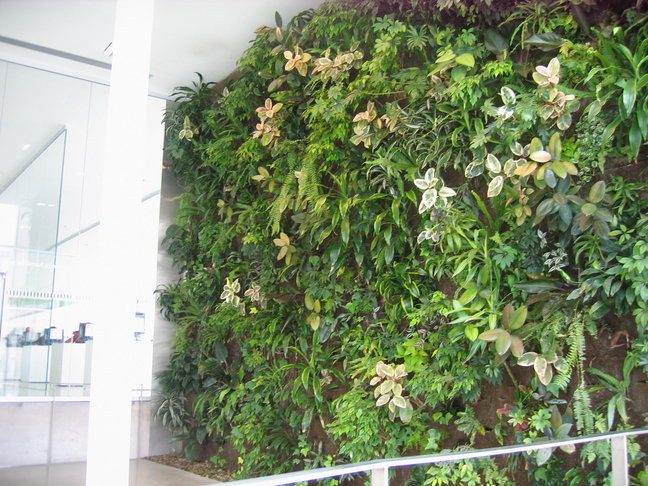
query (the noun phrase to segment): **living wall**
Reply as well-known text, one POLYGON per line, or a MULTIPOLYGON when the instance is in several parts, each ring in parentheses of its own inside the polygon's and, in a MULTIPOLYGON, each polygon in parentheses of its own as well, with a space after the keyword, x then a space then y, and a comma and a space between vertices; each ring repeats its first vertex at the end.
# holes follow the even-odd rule
MULTIPOLYGON (((233 79, 217 85, 200 80, 193 88, 179 88, 177 107, 168 114, 171 168, 184 187, 177 218, 166 236, 182 279, 160 292, 162 306, 178 328, 158 417, 183 440, 187 455, 209 455, 246 477, 376 458, 533 441, 643 426, 646 411, 648 352, 648 227, 645 142, 648 138, 648 22, 637 6, 579 1, 416 1, 402 2, 334 2, 258 30, 233 79)), ((609 479, 609 445, 597 443, 571 451, 548 451, 526 456, 417 469, 401 473, 394 484, 604 484, 609 479)), ((631 444, 631 457, 640 480, 646 480, 640 443, 631 444)))

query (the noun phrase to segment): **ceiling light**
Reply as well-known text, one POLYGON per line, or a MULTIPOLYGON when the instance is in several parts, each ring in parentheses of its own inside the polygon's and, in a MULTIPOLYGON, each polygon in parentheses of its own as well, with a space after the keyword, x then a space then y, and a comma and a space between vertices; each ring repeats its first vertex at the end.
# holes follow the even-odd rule
POLYGON ((26 143, 21 146, 21 149, 24 151, 28 150, 31 146, 30 144, 26 143))

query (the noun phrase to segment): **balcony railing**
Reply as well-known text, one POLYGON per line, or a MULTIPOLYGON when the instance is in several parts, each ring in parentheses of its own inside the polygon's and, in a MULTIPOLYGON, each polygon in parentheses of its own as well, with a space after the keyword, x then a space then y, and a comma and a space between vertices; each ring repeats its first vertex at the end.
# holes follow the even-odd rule
POLYGON ((257 478, 229 482, 224 484, 232 486, 280 486, 367 472, 371 479, 371 486, 389 486, 389 468, 414 466, 488 457, 534 451, 542 449, 581 444, 604 440, 611 440, 612 466, 612 477, 614 486, 627 486, 629 482, 628 468, 627 437, 648 434, 648 428, 577 437, 560 440, 555 440, 469 451, 445 453, 376 460, 346 465, 342 465, 257 478))

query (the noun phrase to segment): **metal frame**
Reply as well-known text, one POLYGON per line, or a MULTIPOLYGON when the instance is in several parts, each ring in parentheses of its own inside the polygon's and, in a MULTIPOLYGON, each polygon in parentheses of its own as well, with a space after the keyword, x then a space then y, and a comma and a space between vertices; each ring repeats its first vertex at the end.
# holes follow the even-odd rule
POLYGON ((627 437, 648 434, 648 428, 638 429, 585 436, 560 440, 548 441, 461 452, 456 452, 376 460, 357 463, 282 474, 271 476, 221 483, 233 486, 280 486, 321 479, 333 478, 344 475, 370 472, 371 486, 389 486, 389 468, 430 464, 511 454, 564 446, 588 443, 603 440, 611 440, 613 485, 618 486, 625 486, 629 485, 628 476, 627 437))

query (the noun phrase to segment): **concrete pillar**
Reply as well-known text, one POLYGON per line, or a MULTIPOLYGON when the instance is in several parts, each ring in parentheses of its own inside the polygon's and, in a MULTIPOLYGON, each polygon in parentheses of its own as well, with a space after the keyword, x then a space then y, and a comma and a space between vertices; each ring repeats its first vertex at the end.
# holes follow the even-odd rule
POLYGON ((145 158, 146 114, 154 0, 117 0, 113 46, 113 57, 107 122, 106 147, 102 184, 101 225, 101 251, 99 264, 96 270, 96 304, 101 312, 95 326, 88 438, 87 486, 127 486, 129 481, 129 461, 131 414, 131 383, 129 375, 130 355, 137 295, 136 246, 141 180, 140 166, 145 158))

